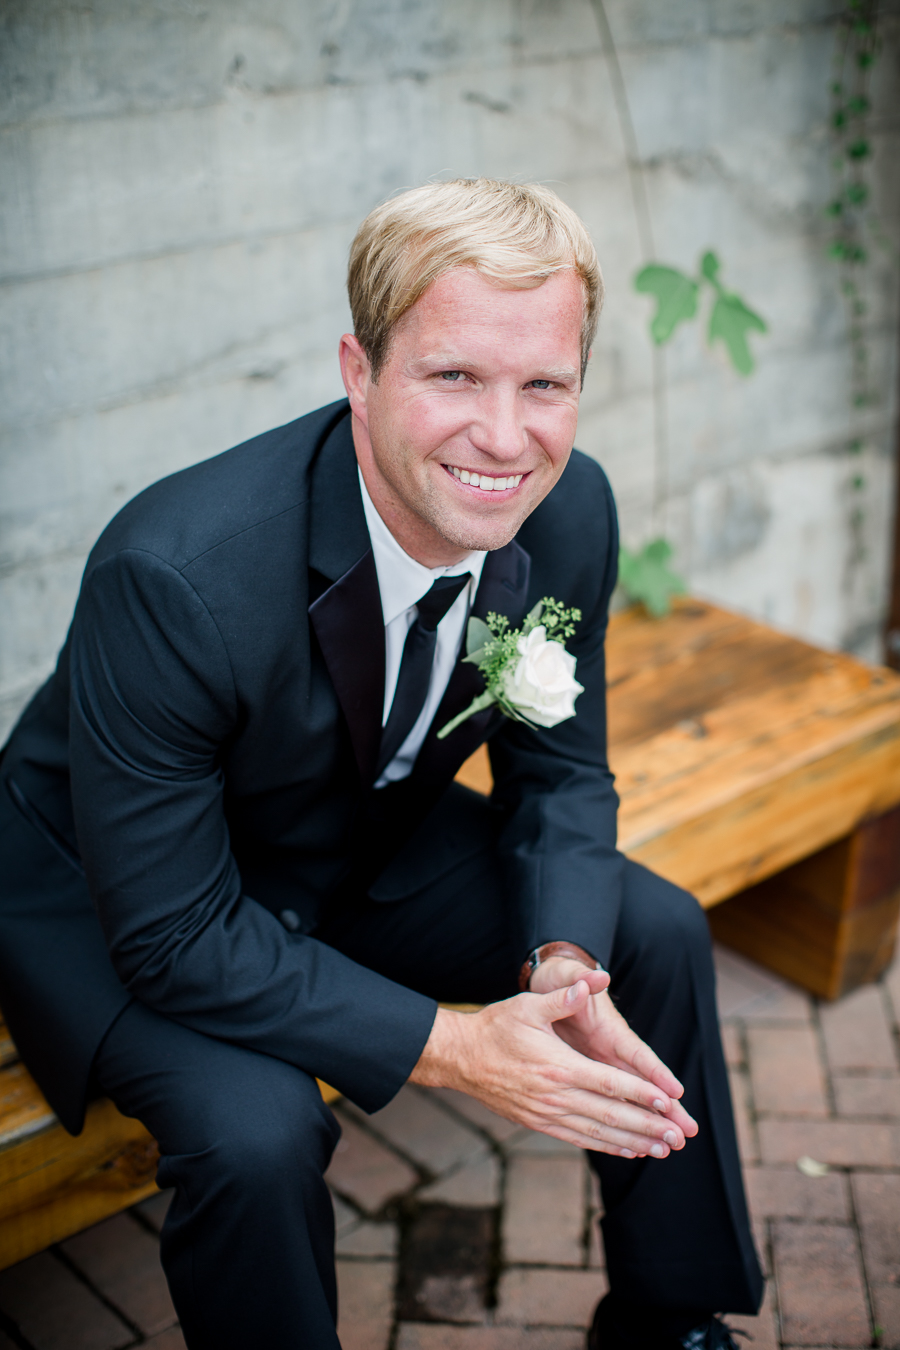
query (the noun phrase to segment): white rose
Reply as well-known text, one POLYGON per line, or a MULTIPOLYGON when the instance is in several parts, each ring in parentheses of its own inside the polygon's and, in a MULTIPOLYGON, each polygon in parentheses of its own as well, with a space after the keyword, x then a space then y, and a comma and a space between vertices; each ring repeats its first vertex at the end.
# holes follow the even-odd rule
POLYGON ((530 721, 544 727, 551 727, 575 715, 574 700, 584 689, 574 678, 576 660, 559 642, 547 639, 545 626, 539 624, 517 642, 520 658, 514 668, 503 673, 503 694, 507 701, 530 721))

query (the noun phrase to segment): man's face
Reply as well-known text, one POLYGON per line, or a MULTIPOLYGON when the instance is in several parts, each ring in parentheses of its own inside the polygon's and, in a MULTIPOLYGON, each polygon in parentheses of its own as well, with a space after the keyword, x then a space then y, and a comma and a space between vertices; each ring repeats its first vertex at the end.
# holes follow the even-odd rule
POLYGON ((449 565, 471 550, 492 550, 504 546, 557 481, 569 458, 575 435, 580 384, 580 347, 584 294, 582 282, 572 270, 560 272, 533 289, 501 289, 470 267, 443 274, 398 323, 376 384, 357 339, 346 335, 341 344, 342 371, 352 407, 354 440, 361 471, 374 504, 404 550, 427 566, 449 565))

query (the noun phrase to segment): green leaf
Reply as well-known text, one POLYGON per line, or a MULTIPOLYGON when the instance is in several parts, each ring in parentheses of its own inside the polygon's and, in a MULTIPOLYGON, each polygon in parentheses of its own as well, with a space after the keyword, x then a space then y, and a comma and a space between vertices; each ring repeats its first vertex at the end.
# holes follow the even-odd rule
POLYGON ((652 616, 661 617, 668 613, 671 607, 671 595, 684 593, 686 588, 683 579, 667 567, 673 548, 665 538, 657 538, 635 553, 624 547, 620 548, 619 559, 619 583, 630 600, 641 603, 652 616))
POLYGON ((701 273, 705 279, 711 283, 715 288, 721 291, 721 284, 718 279, 718 274, 720 270, 720 263, 716 254, 711 251, 707 251, 703 256, 701 262, 701 273))
POLYGON ((538 601, 525 618, 522 629, 523 633, 528 633, 540 623, 544 608, 544 599, 538 601))
POLYGON ((657 310, 651 322, 650 329, 654 341, 658 346, 669 339, 679 323, 694 318, 697 308, 698 283, 676 269, 658 264, 650 264, 642 269, 635 278, 634 285, 637 292, 655 295, 657 302, 657 310))
POLYGON ((768 331, 765 321, 747 306, 738 295, 723 292, 716 300, 710 318, 708 338, 711 345, 718 339, 725 344, 734 367, 740 374, 749 375, 755 366, 747 339, 748 331, 753 330, 763 333, 768 331))
POLYGON ((485 646, 494 641, 493 635, 485 622, 478 618, 473 616, 468 621, 466 644, 467 658, 474 658, 483 650, 485 646))

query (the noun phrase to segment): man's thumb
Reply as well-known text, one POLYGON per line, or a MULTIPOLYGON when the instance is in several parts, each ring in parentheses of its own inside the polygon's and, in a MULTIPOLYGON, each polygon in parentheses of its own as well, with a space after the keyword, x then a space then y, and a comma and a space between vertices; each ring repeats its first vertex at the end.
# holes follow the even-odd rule
POLYGON ((585 1004, 590 995, 590 988, 585 980, 579 979, 572 985, 555 990, 543 996, 541 1010, 549 1023, 568 1017, 579 1011, 585 1004))

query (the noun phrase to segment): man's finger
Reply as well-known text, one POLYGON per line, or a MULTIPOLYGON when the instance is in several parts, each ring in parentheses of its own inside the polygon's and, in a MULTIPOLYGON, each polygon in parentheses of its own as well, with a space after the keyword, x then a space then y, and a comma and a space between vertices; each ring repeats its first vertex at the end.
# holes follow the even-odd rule
POLYGON ((535 1011, 541 1022, 548 1027, 554 1022, 573 1015, 583 1009, 591 995, 590 985, 583 977, 574 983, 546 994, 533 996, 536 1000, 535 1011))
POLYGON ((680 1150, 685 1145, 685 1136, 670 1118, 621 1099, 600 1096, 576 1091, 567 1093, 564 1102, 567 1116, 571 1114, 592 1122, 594 1131, 599 1127, 618 1130, 643 1139, 643 1151, 650 1151, 652 1146, 659 1144, 666 1154, 669 1149, 680 1150))

